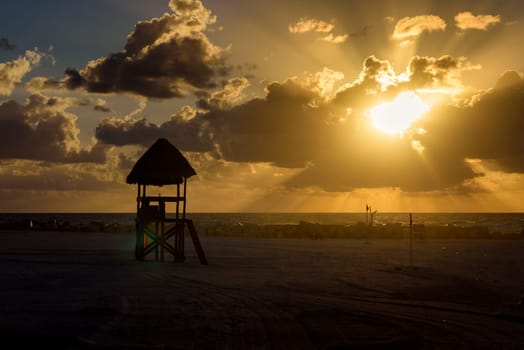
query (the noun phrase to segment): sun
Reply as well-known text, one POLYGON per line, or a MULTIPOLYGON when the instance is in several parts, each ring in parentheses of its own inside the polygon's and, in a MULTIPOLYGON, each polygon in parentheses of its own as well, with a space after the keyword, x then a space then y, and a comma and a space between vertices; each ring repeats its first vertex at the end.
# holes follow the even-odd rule
POLYGON ((380 104, 371 109, 370 114, 371 120, 374 127, 383 132, 392 135, 401 135, 408 129, 409 129, 413 122, 420 118, 429 111, 430 106, 423 101, 414 91, 407 91, 399 94, 394 100, 380 104))

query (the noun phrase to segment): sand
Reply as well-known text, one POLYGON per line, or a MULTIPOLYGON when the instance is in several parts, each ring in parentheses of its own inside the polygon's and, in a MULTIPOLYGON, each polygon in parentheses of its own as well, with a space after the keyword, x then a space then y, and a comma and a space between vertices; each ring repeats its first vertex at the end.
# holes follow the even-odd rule
POLYGON ((200 265, 190 241, 186 246, 187 262, 181 263, 136 262, 133 257, 134 239, 132 234, 49 232, 20 232, 0 232, 0 316, 0 345, 3 349, 46 347, 57 349, 413 349, 524 349, 524 305, 518 304, 524 292, 524 240, 427 240, 414 242, 414 266, 410 267, 408 240, 355 240, 268 239, 201 237, 210 265, 200 265))

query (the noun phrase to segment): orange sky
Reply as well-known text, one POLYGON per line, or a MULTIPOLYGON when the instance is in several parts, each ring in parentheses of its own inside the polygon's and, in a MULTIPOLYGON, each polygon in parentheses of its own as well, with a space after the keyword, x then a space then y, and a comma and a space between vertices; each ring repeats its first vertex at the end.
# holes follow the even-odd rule
MULTIPOLYGON (((0 16, 0 140, 0 212, 122 212, 134 211, 136 188, 125 184, 125 178, 138 157, 159 137, 167 138, 186 155, 198 174, 189 180, 188 210, 203 212, 246 211, 289 211, 324 212, 363 211, 367 203, 383 212, 392 211, 499 212, 524 211, 524 52, 520 43, 524 28, 524 12, 520 1, 314 1, 197 1, 191 0, 135 1, 59 1, 48 3, 26 0, 3 6, 0 16)), ((152 188, 153 193, 169 193, 172 188, 152 188)))

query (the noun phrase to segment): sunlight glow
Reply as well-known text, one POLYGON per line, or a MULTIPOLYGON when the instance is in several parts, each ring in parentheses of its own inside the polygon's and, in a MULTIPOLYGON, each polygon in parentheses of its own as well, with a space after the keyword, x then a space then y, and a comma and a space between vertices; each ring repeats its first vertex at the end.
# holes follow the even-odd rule
POLYGON ((390 135, 401 135, 410 127, 413 122, 429 111, 430 106, 423 101, 414 91, 407 91, 399 94, 394 100, 380 104, 371 109, 370 114, 371 120, 375 128, 390 135))

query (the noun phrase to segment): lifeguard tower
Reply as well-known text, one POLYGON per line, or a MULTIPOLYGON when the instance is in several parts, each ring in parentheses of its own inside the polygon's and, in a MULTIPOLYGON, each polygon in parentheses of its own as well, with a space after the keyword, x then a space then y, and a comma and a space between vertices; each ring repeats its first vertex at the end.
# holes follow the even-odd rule
POLYGON ((126 183, 138 185, 136 224, 136 242, 135 255, 137 260, 146 260, 152 254, 156 261, 164 261, 164 255, 165 251, 173 255, 176 263, 185 261, 184 241, 186 225, 190 234, 201 264, 207 264, 207 260, 194 225, 192 221, 186 218, 187 178, 197 174, 188 161, 175 146, 166 139, 160 138, 140 157, 127 177, 126 183), (152 186, 176 185, 176 195, 170 196, 147 196, 146 188, 152 186), (175 204, 174 213, 167 214, 166 207, 170 203, 175 204))

